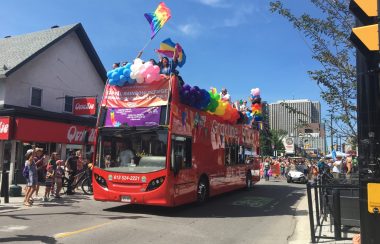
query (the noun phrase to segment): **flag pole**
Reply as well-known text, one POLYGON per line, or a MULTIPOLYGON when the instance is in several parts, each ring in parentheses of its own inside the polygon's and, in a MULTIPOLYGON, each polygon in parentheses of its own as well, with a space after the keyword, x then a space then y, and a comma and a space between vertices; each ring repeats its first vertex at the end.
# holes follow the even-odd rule
POLYGON ((141 57, 145 49, 150 43, 152 40, 152 38, 148 40, 142 49, 138 54, 136 58, 136 59, 141 57))

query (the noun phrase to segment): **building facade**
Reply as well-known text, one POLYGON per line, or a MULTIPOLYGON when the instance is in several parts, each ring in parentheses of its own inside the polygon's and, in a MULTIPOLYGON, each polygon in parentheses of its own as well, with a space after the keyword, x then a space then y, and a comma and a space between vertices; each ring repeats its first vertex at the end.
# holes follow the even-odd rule
POLYGON ((295 146, 295 152, 300 154, 305 152, 320 155, 325 152, 325 130, 324 125, 321 121, 321 106, 319 101, 311 101, 307 99, 301 99, 299 100, 284 100, 269 104, 269 125, 271 130, 283 130, 287 132, 287 137, 293 139, 295 146))
POLYGON ((73 111, 73 101, 75 97, 94 97, 100 101, 106 79, 105 70, 81 23, 62 27, 55 26, 47 30, 16 36, 10 36, 0 40, 0 129, 0 153, 0 167, 10 171, 10 183, 14 178, 22 181, 21 172, 25 161, 24 156, 26 151, 34 146, 43 148, 47 157, 53 152, 58 152, 62 159, 66 159, 66 154, 69 149, 80 149, 86 152, 93 150, 91 146, 95 135, 96 116, 74 116, 73 111))

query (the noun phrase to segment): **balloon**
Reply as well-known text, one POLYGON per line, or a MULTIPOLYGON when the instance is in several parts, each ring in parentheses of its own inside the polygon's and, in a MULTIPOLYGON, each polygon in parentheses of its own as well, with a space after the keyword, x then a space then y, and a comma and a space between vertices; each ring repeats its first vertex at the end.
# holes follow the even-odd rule
POLYGON ((117 72, 113 72, 111 77, 114 81, 118 81, 120 78, 120 77, 117 72))
POLYGON ((251 94, 254 96, 259 96, 260 94, 260 89, 258 88, 253 88, 255 89, 251 89, 251 94))
POLYGON ((142 84, 144 82, 144 78, 139 72, 136 77, 136 80, 138 84, 142 84))
POLYGON ((219 101, 218 100, 218 105, 215 111, 215 114, 220 116, 223 115, 224 115, 226 109, 226 105, 225 102, 219 101))
POLYGON ((111 79, 112 77, 113 70, 111 70, 107 72, 107 78, 111 79))
POLYGON ((123 83, 127 81, 127 77, 123 75, 120 75, 120 82, 122 82, 123 83))
POLYGON ((150 74, 148 74, 145 79, 145 82, 149 84, 153 82, 154 80, 154 76, 150 74))
POLYGON ((190 91, 191 87, 190 85, 186 84, 183 86, 184 91, 185 90, 186 90, 190 91))

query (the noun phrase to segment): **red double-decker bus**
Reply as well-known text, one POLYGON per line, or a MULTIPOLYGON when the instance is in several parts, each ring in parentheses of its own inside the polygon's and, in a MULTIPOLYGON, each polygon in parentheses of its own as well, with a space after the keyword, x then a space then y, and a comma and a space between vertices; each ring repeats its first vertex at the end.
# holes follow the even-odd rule
POLYGON ((96 143, 96 157, 93 177, 94 199, 100 201, 112 201, 139 204, 167 206, 175 206, 196 201, 203 202, 209 197, 239 188, 250 187, 260 179, 259 175, 260 165, 252 156, 258 154, 259 148, 259 132, 246 125, 232 125, 225 122, 221 117, 207 113, 181 103, 179 96, 179 83, 176 75, 169 78, 162 76, 160 81, 149 84, 134 84, 121 87, 107 85, 105 91, 98 123, 96 143))

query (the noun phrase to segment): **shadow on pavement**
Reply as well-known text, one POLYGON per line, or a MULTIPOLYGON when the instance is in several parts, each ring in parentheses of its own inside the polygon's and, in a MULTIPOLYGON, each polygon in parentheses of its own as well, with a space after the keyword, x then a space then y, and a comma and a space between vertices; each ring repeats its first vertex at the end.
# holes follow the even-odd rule
POLYGON ((56 238, 46 236, 30 235, 18 235, 14 237, 12 237, 0 238, 0 242, 8 243, 13 242, 34 242, 52 244, 56 243, 58 242, 54 239, 56 238))
POLYGON ((20 208, 17 206, 0 206, 0 211, 8 210, 12 210, 20 208))
POLYGON ((134 213, 172 217, 216 218, 239 217, 270 216, 289 215, 306 215, 308 212, 296 212, 295 208, 297 203, 305 194, 306 189, 302 186, 278 184, 273 182, 256 185, 252 191, 242 190, 235 191, 210 198, 207 202, 202 205, 192 204, 171 208, 153 206, 133 205, 123 205, 106 209, 103 211, 122 213, 134 213))

